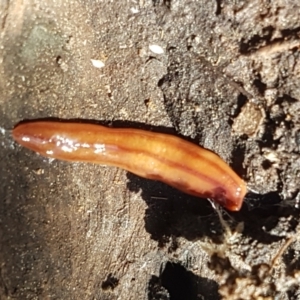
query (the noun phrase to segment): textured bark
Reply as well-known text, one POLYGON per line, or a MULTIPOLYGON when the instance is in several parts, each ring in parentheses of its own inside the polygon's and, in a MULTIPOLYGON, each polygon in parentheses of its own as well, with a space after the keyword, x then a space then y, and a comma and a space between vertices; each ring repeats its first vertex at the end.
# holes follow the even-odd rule
POLYGON ((297 206, 299 200, 300 154, 300 74, 299 51, 300 19, 298 1, 231 0, 115 1, 37 1, 1 0, 0 5, 1 42, 0 53, 0 175, 0 299, 257 299, 297 299, 300 293, 298 281, 300 264, 297 254, 300 250, 297 234, 299 230, 299 212, 297 206), (13 143, 9 130, 22 119, 55 118, 92 120, 114 126, 130 127, 176 133, 218 153, 257 193, 249 193, 241 212, 223 216, 223 225, 209 202, 190 197, 160 183, 142 179, 113 167, 50 161, 13 143))

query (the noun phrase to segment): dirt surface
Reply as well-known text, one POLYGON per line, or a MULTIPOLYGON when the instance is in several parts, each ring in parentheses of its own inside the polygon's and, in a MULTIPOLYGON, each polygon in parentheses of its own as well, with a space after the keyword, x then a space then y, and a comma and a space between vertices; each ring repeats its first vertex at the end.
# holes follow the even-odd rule
POLYGON ((7 299, 300 299, 299 218, 300 184, 300 9, 298 0, 251 1, 219 0, 212 1, 202 0, 45 1, 2 0, 0 4, 1 43, 0 52, 0 168, 1 172, 0 191, 0 299, 7 299), (215 210, 207 200, 190 197, 161 183, 143 179, 116 168, 96 165, 51 161, 13 143, 10 130, 20 121, 40 118, 93 120, 114 127, 133 127, 169 133, 184 137, 219 154, 247 182, 250 191, 240 212, 230 214, 223 210, 215 210))

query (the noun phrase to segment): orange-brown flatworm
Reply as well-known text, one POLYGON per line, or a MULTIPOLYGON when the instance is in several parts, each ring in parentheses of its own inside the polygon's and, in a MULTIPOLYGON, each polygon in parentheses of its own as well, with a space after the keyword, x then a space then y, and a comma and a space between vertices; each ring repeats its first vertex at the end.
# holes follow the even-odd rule
POLYGON ((209 198, 231 211, 238 211, 241 207, 247 188, 245 183, 219 156, 212 152, 175 136, 136 129, 124 128, 109 128, 99 125, 79 123, 71 123, 52 121, 22 122, 13 129, 13 136, 16 141, 23 146, 39 153, 44 156, 62 160, 94 163, 119 167, 142 177, 161 181, 188 194, 204 198, 209 198))

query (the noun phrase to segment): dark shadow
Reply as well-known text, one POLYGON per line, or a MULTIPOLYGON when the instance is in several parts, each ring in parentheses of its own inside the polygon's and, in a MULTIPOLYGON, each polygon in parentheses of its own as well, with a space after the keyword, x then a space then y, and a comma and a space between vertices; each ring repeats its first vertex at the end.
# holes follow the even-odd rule
MULTIPOLYGON (((168 248, 170 252, 176 249, 176 237, 183 237, 189 240, 197 240, 206 236, 213 240, 214 243, 222 243, 224 238, 223 231, 219 218, 209 202, 207 200, 187 195, 179 191, 160 182, 144 179, 128 173, 128 189, 135 192, 142 190, 142 197, 146 202, 148 207, 145 213, 145 228, 152 238, 157 241, 161 248, 172 241, 173 245, 168 248)), ((281 217, 288 217, 297 218, 299 212, 294 207, 281 205, 282 201, 277 192, 272 192, 264 195, 249 193, 246 195, 245 202, 240 212, 224 214, 224 218, 229 224, 243 222, 244 226, 243 234, 264 244, 270 244, 277 241, 282 240, 282 236, 278 236, 269 232, 276 227, 281 217)))
POLYGON ((111 289, 112 290, 118 285, 119 281, 119 279, 118 279, 111 274, 113 273, 110 273, 107 277, 105 281, 102 282, 101 287, 103 290, 107 290, 111 289))
POLYGON ((222 12, 222 0, 216 0, 216 10, 215 15, 217 16, 221 14, 222 12))
POLYGON ((248 97, 241 93, 240 93, 237 99, 237 110, 233 116, 233 117, 237 117, 240 113, 241 112, 241 108, 248 102, 248 97))
POLYGON ((256 75, 259 77, 257 78, 253 81, 253 84, 256 88, 260 94, 261 95, 263 96, 265 93, 267 86, 266 84, 262 82, 261 77, 260 75, 256 75))
POLYGON ((290 247, 290 248, 284 256, 283 254, 283 260, 285 264, 287 267, 286 273, 289 275, 293 276, 295 272, 300 270, 300 258, 298 254, 298 251, 290 247))
MULTIPOLYGON (((148 180, 138 177, 134 174, 128 173, 128 189, 135 192, 142 190, 142 197, 146 202, 148 207, 145 213, 145 229, 151 236, 151 238, 157 241, 161 248, 171 241, 176 242, 176 237, 183 237, 191 241, 200 239, 207 235, 214 243, 223 243, 224 232, 219 219, 216 213, 209 202, 205 199, 189 196, 179 191, 160 182, 148 180)), ((281 205, 282 200, 276 192, 272 192, 264 195, 249 193, 246 195, 245 202, 242 208, 239 212, 231 212, 222 216, 229 224, 243 222, 244 226, 243 234, 264 244, 270 244, 277 241, 282 240, 282 236, 274 235, 268 232, 276 227, 280 218, 292 216, 296 218, 299 212, 292 207, 281 205)), ((173 251, 170 246, 169 251, 173 251)))
POLYGON ((128 190, 136 192, 142 189, 142 197, 146 202, 148 207, 145 213, 145 229, 150 234, 152 239, 157 240, 161 248, 173 238, 182 236, 189 240, 193 240, 198 239, 204 236, 209 236, 216 242, 221 242, 219 238, 222 232, 219 221, 211 205, 207 200, 187 195, 161 182, 149 180, 138 177, 128 172, 127 176, 129 180, 128 185, 128 190))
POLYGON ((160 277, 152 276, 148 284, 148 299, 151 300, 157 299, 180 300, 196 300, 201 299, 212 300, 216 300, 220 299, 220 295, 218 293, 218 285, 215 281, 197 276, 178 263, 167 262, 165 266, 161 271, 160 277))
POLYGON ((152 5, 155 7, 160 6, 160 5, 165 7, 169 9, 171 9, 171 2, 173 1, 169 0, 152 0, 152 5))
POLYGON ((248 236, 264 244, 269 244, 283 239, 282 235, 275 235, 269 232, 273 229, 277 227, 280 218, 290 218, 289 223, 291 227, 294 222, 294 227, 296 227, 299 211, 290 205, 285 205, 281 198, 277 192, 271 192, 263 195, 248 193, 245 198, 245 203, 239 213, 235 215, 236 221, 244 222, 244 229, 243 234, 248 236))
POLYGON ((262 34, 262 35, 257 34, 250 38, 251 39, 245 38, 243 38, 240 43, 240 53, 243 54, 249 54, 262 45, 266 45, 266 44, 270 43, 272 37, 274 32, 275 28, 271 26, 267 26, 269 27, 264 28, 262 34))
MULTIPOLYGON (((262 47, 266 46, 270 46, 275 44, 284 42, 288 40, 292 40, 299 39, 300 27, 295 28, 291 29, 287 29, 281 30, 281 36, 283 37, 272 39, 272 38, 275 28, 271 26, 267 26, 269 27, 264 28, 262 34, 263 35, 255 35, 250 39, 242 39, 240 43, 240 53, 245 55, 250 54, 256 50, 257 50, 262 47)), ((296 45, 295 48, 297 47, 296 45)))
POLYGON ((297 27, 292 29, 290 28, 289 28, 281 30, 281 35, 282 35, 284 39, 291 38, 299 39, 300 29, 300 27, 297 27))
POLYGON ((283 94, 283 96, 277 98, 275 102, 275 104, 277 104, 281 106, 284 102, 287 102, 289 104, 297 103, 299 100, 287 94, 283 94))
POLYGON ((264 128, 264 132, 260 140, 258 143, 260 146, 260 148, 264 148, 265 147, 273 149, 276 149, 279 143, 279 140, 274 140, 274 137, 275 131, 278 126, 274 120, 272 120, 269 112, 266 112, 266 116, 264 124, 265 130, 264 128))
POLYGON ((236 143, 236 144, 232 152, 231 159, 232 157, 232 162, 230 165, 231 167, 240 177, 245 178, 246 174, 247 176, 246 168, 244 168, 243 163, 245 159, 245 151, 246 153, 245 144, 243 143, 236 143))

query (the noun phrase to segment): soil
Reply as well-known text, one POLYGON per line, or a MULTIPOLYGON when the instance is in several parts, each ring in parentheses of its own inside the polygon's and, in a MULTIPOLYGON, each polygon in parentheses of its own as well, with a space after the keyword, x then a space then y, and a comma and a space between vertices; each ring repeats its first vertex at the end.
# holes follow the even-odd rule
POLYGON ((0 4, 0 144, 0 299, 209 299, 300 299, 299 219, 300 183, 300 9, 298 0, 214 0, 173 0, 85 1, 81 0, 49 1, 2 0, 0 4), (247 182, 249 189, 240 212, 230 213, 205 200, 189 196, 159 182, 143 179, 118 168, 79 163, 71 163, 47 159, 19 146, 12 140, 11 129, 20 121, 45 118, 98 122, 113 127, 133 127, 178 135, 217 153, 247 182))

